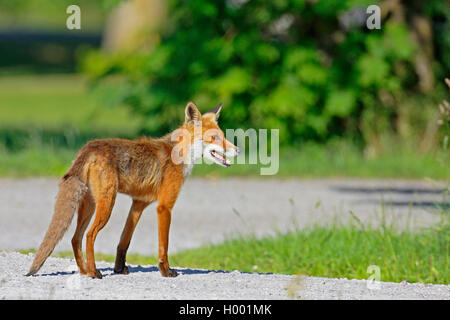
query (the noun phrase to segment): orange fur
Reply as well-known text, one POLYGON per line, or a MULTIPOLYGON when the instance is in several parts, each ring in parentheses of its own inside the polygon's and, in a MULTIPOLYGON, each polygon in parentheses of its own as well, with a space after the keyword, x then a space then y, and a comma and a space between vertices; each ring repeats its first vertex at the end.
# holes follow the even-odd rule
POLYGON ((94 255, 94 243, 98 233, 108 222, 118 192, 131 195, 133 202, 118 246, 114 272, 128 274, 128 269, 125 264, 127 251, 134 229, 143 211, 150 203, 157 201, 159 252, 159 269, 162 276, 177 276, 176 272, 169 268, 168 255, 168 247, 171 212, 186 177, 183 170, 184 162, 176 164, 172 160, 172 150, 179 142, 182 146, 182 156, 185 161, 194 142, 195 121, 202 120, 202 134, 205 143, 220 144, 224 150, 238 148, 227 141, 217 124, 217 120, 220 109, 201 115, 196 106, 191 101, 186 108, 186 122, 179 128, 190 134, 179 137, 179 141, 172 141, 170 134, 160 138, 149 138, 143 137, 136 140, 116 139, 107 139, 90 141, 79 151, 71 167, 62 179, 53 218, 48 231, 36 255, 32 266, 28 275, 36 273, 53 250, 70 223, 75 211, 78 211, 77 226, 72 241, 74 254, 80 273, 95 278, 102 278, 101 273, 96 269, 94 255), (84 261, 80 242, 95 211, 95 219, 86 237, 86 264, 84 261), (207 132, 213 132, 222 138, 217 141, 207 132))

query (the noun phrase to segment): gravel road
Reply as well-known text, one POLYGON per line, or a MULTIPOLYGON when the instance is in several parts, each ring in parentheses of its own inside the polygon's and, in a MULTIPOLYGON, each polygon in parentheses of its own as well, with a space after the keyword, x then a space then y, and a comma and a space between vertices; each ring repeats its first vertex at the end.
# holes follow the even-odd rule
POLYGON ((175 267, 179 274, 177 278, 162 278, 155 266, 130 266, 130 275, 116 275, 112 273, 113 263, 100 262, 96 264, 103 274, 103 279, 92 279, 71 271, 77 269, 74 259, 49 258, 38 275, 30 277, 24 276, 33 258, 32 254, 26 255, 14 252, 0 252, 0 299, 168 299, 227 299, 234 300, 247 299, 251 300, 280 299, 362 299, 441 299, 450 300, 450 286, 442 285, 376 282, 371 284, 366 280, 333 279, 316 277, 303 277, 273 274, 242 273, 238 271, 229 272, 179 268, 175 267))
MULTIPOLYGON (((336 220, 346 222, 351 218, 350 211, 364 223, 380 224, 383 212, 388 223, 393 222, 400 228, 407 226, 418 227, 429 225, 439 221, 435 204, 450 206, 442 192, 445 183, 439 182, 376 180, 353 180, 325 179, 307 180, 245 179, 235 178, 218 180, 191 178, 184 185, 174 208, 170 233, 169 254, 180 250, 193 248, 210 243, 219 243, 227 238, 250 233, 260 236, 316 224, 329 224, 336 220)), ((57 191, 58 179, 0 179, 0 249, 22 249, 37 248, 42 240, 53 214, 53 206, 57 191)), ((116 249, 132 200, 127 196, 119 194, 109 222, 98 234, 95 244, 96 252, 115 253, 116 249)), ((149 255, 157 252, 157 232, 156 205, 152 204, 144 212, 136 228, 128 252, 149 255)), ((56 251, 72 250, 70 240, 75 229, 74 221, 65 236, 57 246, 56 251)))
MULTIPOLYGON (((32 261, 32 256, 11 252, 18 249, 38 248, 50 221, 58 184, 58 179, 0 179, 0 251, 0 273, 0 299, 65 299, 69 298, 84 299, 284 299, 288 298, 317 299, 450 299, 450 286, 400 283, 379 283, 379 289, 369 289, 367 280, 330 279, 269 274, 256 274, 176 268, 180 275, 173 279, 162 278, 155 266, 131 266, 129 276, 112 275, 112 263, 96 262, 105 279, 97 280, 77 275, 74 259, 49 258, 36 277, 24 277, 32 261)), ((237 178, 215 180, 194 178, 187 181, 174 208, 170 236, 169 255, 177 251, 211 243, 218 243, 227 238, 250 233, 260 236, 316 224, 329 224, 336 220, 346 222, 351 218, 350 211, 364 223, 379 224, 382 216, 400 228, 408 226, 415 228, 430 225, 439 221, 436 204, 448 207, 448 200, 442 192, 445 182, 417 181, 316 179, 312 180, 241 179, 237 178)), ((119 194, 109 223, 98 235, 95 245, 96 252, 114 253, 131 203, 128 197, 119 194)), ((129 252, 149 255, 157 252, 157 229, 154 203, 145 210, 131 242, 129 252)), ((70 242, 75 226, 73 222, 71 227, 54 251, 72 250, 70 242)))

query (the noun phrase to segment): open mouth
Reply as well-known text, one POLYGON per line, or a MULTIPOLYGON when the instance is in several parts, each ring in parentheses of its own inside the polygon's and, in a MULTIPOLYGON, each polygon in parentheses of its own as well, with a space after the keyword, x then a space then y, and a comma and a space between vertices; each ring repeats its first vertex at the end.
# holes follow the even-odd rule
POLYGON ((210 151, 211 156, 213 157, 216 163, 224 167, 229 167, 230 165, 230 164, 229 160, 225 158, 222 154, 219 153, 215 150, 211 150, 213 151, 210 151))

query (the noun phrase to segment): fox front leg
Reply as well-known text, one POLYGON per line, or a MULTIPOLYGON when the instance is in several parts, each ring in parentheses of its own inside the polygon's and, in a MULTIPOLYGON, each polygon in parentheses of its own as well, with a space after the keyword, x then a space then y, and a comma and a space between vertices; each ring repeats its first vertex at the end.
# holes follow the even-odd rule
POLYGON ((158 220, 158 225, 159 247, 159 262, 158 267, 160 272, 163 277, 175 277, 178 275, 177 272, 169 267, 168 258, 168 240, 171 218, 171 211, 166 207, 162 205, 157 206, 158 220))

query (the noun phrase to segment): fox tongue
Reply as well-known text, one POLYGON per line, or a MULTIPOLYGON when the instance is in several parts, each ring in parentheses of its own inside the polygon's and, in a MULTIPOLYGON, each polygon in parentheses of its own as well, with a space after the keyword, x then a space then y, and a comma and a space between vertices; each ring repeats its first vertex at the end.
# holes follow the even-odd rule
POLYGON ((226 161, 225 157, 224 157, 220 154, 215 151, 213 152, 214 154, 214 156, 220 159, 224 162, 226 161))
POLYGON ((222 162, 223 163, 227 165, 229 165, 229 163, 227 159, 223 156, 217 152, 215 151, 211 152, 213 153, 213 156, 221 160, 222 162))

